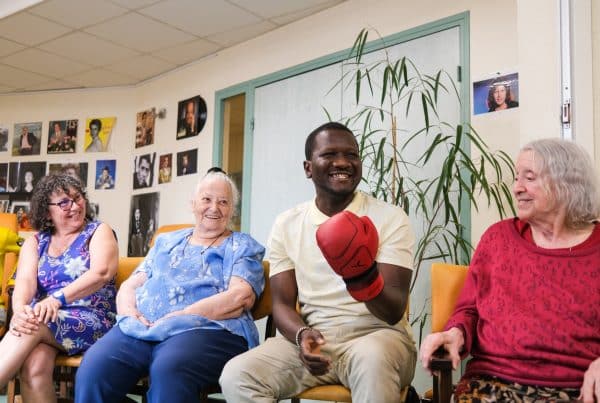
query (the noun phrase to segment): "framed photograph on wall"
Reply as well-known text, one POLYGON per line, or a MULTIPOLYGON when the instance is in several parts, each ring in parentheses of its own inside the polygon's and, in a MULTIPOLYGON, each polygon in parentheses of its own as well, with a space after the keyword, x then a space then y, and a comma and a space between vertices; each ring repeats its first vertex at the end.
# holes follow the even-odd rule
POLYGON ((8 146, 9 134, 8 127, 4 126, 5 125, 0 124, 0 153, 9 151, 8 150, 8 146))
POLYGON ((0 193, 6 192, 10 191, 8 189, 8 163, 0 163, 0 193))
POLYGON ((76 153, 77 130, 78 120, 71 119, 73 120, 64 120, 50 121, 49 126, 47 150, 47 154, 70 153, 76 153))
POLYGON ((10 212, 16 214, 17 216, 18 227, 19 231, 32 231, 32 229, 29 218, 30 206, 30 201, 15 201, 11 203, 11 208, 10 212))
POLYGON ((156 115, 155 108, 136 113, 136 127, 135 144, 135 148, 144 147, 142 146, 150 145, 154 143, 154 131, 155 121, 156 115))
POLYGON ((30 123, 19 123, 14 125, 14 128, 12 154, 14 156, 39 155, 41 146, 40 145, 41 140, 42 122, 32 122, 30 123))
POLYGON ((89 118, 86 120, 86 124, 84 144, 84 148, 85 152, 102 152, 107 151, 111 134, 116 121, 116 117, 106 117, 102 118, 89 118))
POLYGON ((181 101, 178 104, 177 137, 176 135, 177 140, 187 138, 198 135, 203 128, 206 122, 207 112, 206 102, 201 96, 197 96, 181 101))
POLYGON ((138 189, 145 188, 153 186, 154 172, 154 167, 156 155, 156 152, 152 152, 154 153, 145 154, 134 157, 134 166, 133 179, 132 183, 133 189, 138 189))
POLYGON ((0 213, 7 213, 9 212, 10 202, 9 195, 5 194, 0 194, 0 213))
POLYGON ((162 184, 171 182, 172 172, 172 153, 160 155, 159 162, 159 169, 158 184, 162 184))
POLYGON ((184 151, 177 153, 177 176, 193 174, 197 172, 197 149, 192 149, 184 151))
POLYGON ((35 185, 46 173, 46 162, 11 162, 9 166, 8 179, 9 187, 9 191, 14 192, 31 193, 35 185))
POLYGON ((116 160, 97 160, 96 163, 95 189, 103 190, 106 189, 114 189, 116 177, 116 160))
POLYGON ((473 110, 474 115, 492 112, 496 112, 508 109, 517 108, 519 105, 519 83, 518 72, 504 74, 498 73, 491 77, 485 78, 479 81, 473 82, 473 110))
POLYGON ((150 248, 150 243, 158 226, 159 196, 160 192, 155 192, 136 195, 132 196, 130 211, 130 221, 129 232, 128 251, 127 256, 145 256, 150 248))
POLYGON ((90 213, 92 219, 95 220, 99 219, 99 204, 90 202, 90 206, 91 210, 90 213))

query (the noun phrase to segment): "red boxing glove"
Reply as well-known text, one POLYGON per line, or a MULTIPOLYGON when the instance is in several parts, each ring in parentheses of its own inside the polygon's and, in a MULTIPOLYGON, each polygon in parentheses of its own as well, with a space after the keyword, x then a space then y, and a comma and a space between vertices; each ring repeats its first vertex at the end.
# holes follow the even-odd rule
POLYGON ((370 301, 380 294, 384 286, 384 281, 377 269, 375 258, 378 247, 378 232, 371 220, 367 216, 359 217, 348 211, 342 211, 329 219, 319 226, 316 233, 317 243, 327 261, 334 271, 342 277, 351 296, 359 301, 370 301))

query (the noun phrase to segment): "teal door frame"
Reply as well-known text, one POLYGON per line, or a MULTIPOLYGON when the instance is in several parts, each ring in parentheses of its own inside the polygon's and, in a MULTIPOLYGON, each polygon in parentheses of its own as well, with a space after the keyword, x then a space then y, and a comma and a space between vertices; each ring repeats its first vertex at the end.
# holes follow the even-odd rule
MULTIPOLYGON (((240 206, 241 222, 241 231, 248 231, 250 227, 249 217, 251 193, 254 104, 255 90, 259 87, 297 75, 343 61, 349 54, 350 48, 310 61, 219 90, 215 92, 213 147, 213 166, 221 166, 222 162, 224 118, 224 103, 226 99, 241 94, 245 94, 244 148, 243 172, 242 205, 240 206)), ((375 51, 383 48, 382 42, 387 46, 391 46, 449 29, 459 27, 461 80, 457 83, 462 101, 460 121, 470 125, 470 107, 471 103, 470 80, 470 15, 467 11, 403 31, 369 43, 364 47, 367 52, 375 51)), ((463 205, 461 220, 464 224, 465 230, 464 236, 467 241, 471 239, 470 205, 468 200, 460 200, 463 205)), ((462 148, 470 157, 470 142, 463 136, 462 148)))

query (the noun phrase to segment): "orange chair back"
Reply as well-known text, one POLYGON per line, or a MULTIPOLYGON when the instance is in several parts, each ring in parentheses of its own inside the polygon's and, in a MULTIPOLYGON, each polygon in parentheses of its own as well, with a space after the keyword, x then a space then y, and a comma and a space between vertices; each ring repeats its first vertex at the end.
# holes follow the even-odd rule
POLYGON ((160 226, 156 231, 150 243, 151 248, 154 244, 155 240, 158 235, 163 233, 170 232, 185 228, 193 227, 193 224, 187 224, 183 223, 185 224, 171 224, 160 226))
POLYGON ((120 257, 119 260, 117 273, 115 277, 115 284, 117 289, 119 289, 121 285, 131 274, 143 260, 143 257, 120 257))
POLYGON ((447 322, 454 310, 456 303, 464 284, 468 270, 468 266, 450 264, 446 263, 433 263, 431 267, 432 312, 431 322, 432 332, 437 332, 442 331, 447 322))

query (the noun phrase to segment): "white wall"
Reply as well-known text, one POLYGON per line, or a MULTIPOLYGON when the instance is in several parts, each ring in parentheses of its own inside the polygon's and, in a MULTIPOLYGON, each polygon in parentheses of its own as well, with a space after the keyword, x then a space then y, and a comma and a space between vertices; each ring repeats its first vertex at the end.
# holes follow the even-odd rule
MULTIPOLYGON (((42 143, 46 142, 48 120, 80 118, 80 142, 85 118, 95 116, 118 116, 109 153, 90 155, 82 153, 80 144, 76 155, 30 157, 26 159, 54 162, 64 159, 90 162, 89 180, 93 177, 95 166, 91 162, 97 158, 115 157, 118 161, 117 185, 115 191, 90 191, 92 201, 100 202, 101 218, 111 224, 120 236, 120 252, 125 255, 126 249, 133 155, 156 151, 160 154, 198 147, 198 172, 203 173, 212 163, 214 93, 218 90, 350 47, 359 30, 364 27, 373 27, 385 36, 465 11, 470 11, 470 30, 471 78, 482 78, 498 71, 517 70, 520 76, 520 107, 502 112, 473 116, 472 123, 491 148, 504 150, 514 157, 520 145, 534 138, 560 135, 560 124, 557 117, 560 103, 560 84, 558 26, 558 7, 556 1, 540 0, 507 0, 503 1, 459 0, 454 1, 424 0, 417 2, 405 0, 352 0, 219 53, 134 88, 55 92, 0 96, 0 122, 9 126, 19 122, 44 121, 42 143), (198 94, 204 97, 208 106, 208 121, 200 136, 175 142, 177 101, 198 94), (135 113, 150 107, 167 108, 166 119, 156 120, 155 145, 134 151, 135 113)), ((153 190, 161 193, 159 223, 191 222, 187 200, 198 175, 185 177, 174 177, 171 184, 154 186, 153 190)), ((476 241, 481 233, 497 217, 485 211, 473 215, 473 236, 476 241)), ((586 135, 586 144, 594 145, 594 136, 586 135)), ((12 162, 18 158, 6 157, 12 162)))
MULTIPOLYGON (((403 0, 383 0, 376 2, 364 0, 351 0, 338 6, 284 27, 136 87, 130 88, 81 91, 46 92, 0 96, 0 121, 10 127, 17 122, 44 121, 42 142, 47 141, 47 124, 50 119, 80 118, 80 139, 86 117, 95 116, 117 116, 117 122, 111 143, 111 152, 101 156, 83 154, 31 157, 26 160, 45 160, 53 162, 66 158, 81 161, 114 156, 118 161, 117 185, 115 191, 89 191, 92 199, 100 203, 101 218, 112 224, 120 235, 120 253, 125 254, 129 204, 132 192, 130 182, 133 155, 154 151, 160 153, 198 147, 199 172, 205 171, 212 163, 212 145, 214 93, 218 90, 350 47, 359 29, 366 26, 374 27, 384 36, 468 10, 471 14, 471 77, 479 77, 500 70, 517 69, 522 73, 521 107, 516 110, 474 118, 473 123, 492 148, 502 148, 514 155, 520 142, 520 130, 544 122, 551 127, 550 109, 558 94, 550 86, 534 84, 541 71, 555 77, 557 68, 554 48, 540 48, 532 58, 523 47, 533 39, 547 36, 535 34, 519 40, 518 31, 528 25, 520 19, 535 15, 535 24, 551 31, 555 26, 554 15, 541 12, 545 7, 528 6, 530 2, 505 1, 501 2, 424 0, 416 3, 403 0), (175 142, 176 110, 178 101, 197 94, 204 97, 209 108, 207 125, 199 136, 175 142), (168 108, 166 119, 156 120, 155 145, 135 150, 133 144, 135 113, 152 106, 168 108), (523 111, 534 114, 536 118, 522 119, 523 111), (526 59, 528 63, 519 65, 519 57, 526 59), (540 107, 540 100, 545 100, 547 107, 540 107), (526 80, 532 80, 533 84, 527 85, 526 80)), ((159 223, 166 223, 190 221, 187 199, 197 176, 173 177, 173 183, 153 187, 161 193, 159 223)), ((494 218, 486 218, 481 222, 474 216, 474 233, 476 237, 494 218)), ((533 135, 548 134, 549 130, 538 130, 533 135)), ((90 179, 95 168, 90 164, 90 179)), ((10 162, 18 158, 7 157, 10 162)))

